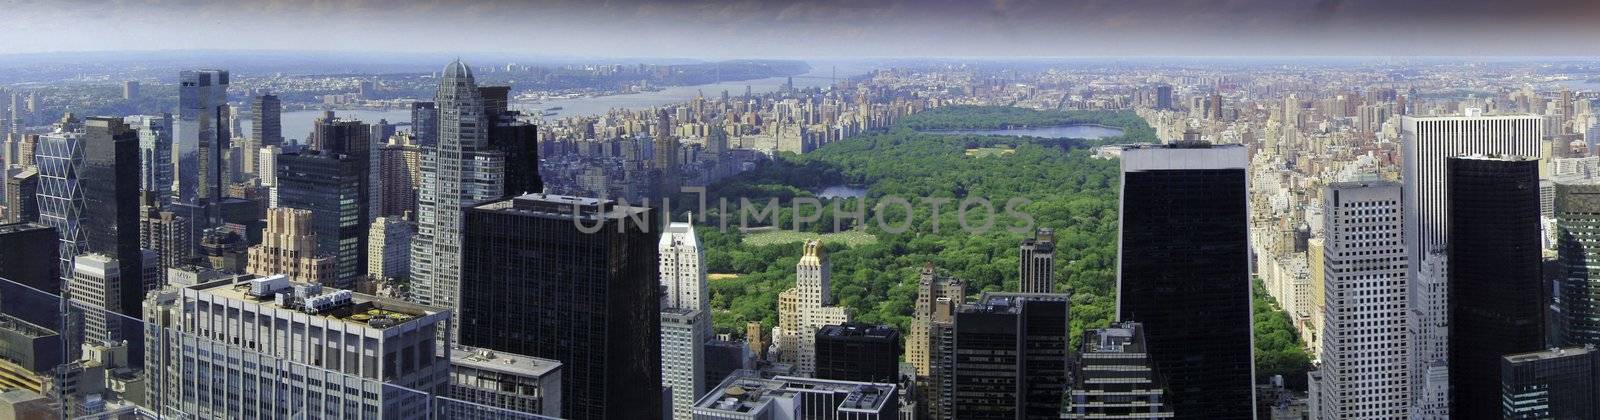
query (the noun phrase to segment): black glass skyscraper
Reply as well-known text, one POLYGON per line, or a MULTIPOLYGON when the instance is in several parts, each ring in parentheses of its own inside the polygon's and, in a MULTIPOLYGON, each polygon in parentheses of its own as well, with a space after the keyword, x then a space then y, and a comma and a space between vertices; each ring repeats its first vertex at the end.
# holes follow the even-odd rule
POLYGON ((1065 294, 987 293, 972 304, 961 306, 954 316, 953 370, 947 380, 953 389, 949 395, 954 419, 1059 419, 1064 394, 1070 383, 1068 373, 1070 347, 1069 298, 1065 294))
POLYGON ((1142 323, 1146 328, 1147 349, 1158 370, 1167 376, 1173 410, 1179 419, 1249 419, 1254 418, 1251 293, 1247 228, 1247 156, 1241 145, 1180 144, 1126 148, 1122 155, 1122 203, 1118 291, 1118 320, 1142 323))
POLYGON ((815 338, 816 364, 815 378, 860 382, 883 383, 896 383, 899 375, 899 358, 902 352, 900 334, 891 327, 857 323, 847 323, 839 325, 825 325, 817 332, 815 338))
POLYGON ((1592 346, 1560 348, 1535 352, 1507 355, 1501 359, 1502 395, 1497 401, 1501 406, 1501 416, 1505 419, 1593 419, 1600 415, 1600 363, 1600 354, 1592 346))
POLYGON ((82 192, 84 207, 79 227, 85 240, 83 252, 104 254, 116 258, 122 277, 122 282, 119 311, 128 316, 142 316, 140 309, 144 294, 142 262, 143 258, 140 249, 140 188, 138 135, 119 118, 104 118, 96 117, 85 120, 85 132, 81 146, 83 153, 83 163, 79 172, 78 187, 82 192))
POLYGON ((521 113, 507 109, 509 88, 504 86, 486 86, 478 88, 484 100, 485 114, 490 125, 487 138, 490 148, 498 152, 504 158, 503 185, 503 197, 508 198, 530 193, 540 193, 543 189, 539 171, 539 160, 536 125, 520 120, 521 113))
POLYGON ((1561 270, 1556 279, 1560 296, 1556 299, 1559 317, 1556 321, 1563 345, 1600 344, 1600 182, 1586 180, 1572 183, 1559 181, 1555 182, 1555 214, 1557 222, 1557 248, 1561 270))
POLYGON ((465 212, 459 323, 460 344, 558 360, 563 363, 562 392, 565 419, 661 419, 660 297, 657 260, 658 230, 653 209, 618 205, 610 200, 535 194, 476 205, 465 212))
POLYGON ((298 153, 284 153, 277 157, 278 206, 313 211, 312 227, 317 236, 318 253, 335 256, 335 284, 329 286, 350 289, 366 269, 367 227, 364 211, 365 205, 361 188, 366 177, 359 166, 336 154, 306 151, 298 153))
POLYGON ((1450 415, 1458 419, 1481 419, 1500 418, 1501 356, 1543 349, 1544 301, 1542 274, 1541 231, 1537 159, 1508 156, 1473 155, 1452 158, 1448 160, 1449 194, 1447 301, 1448 307, 1448 357, 1450 393, 1450 415))

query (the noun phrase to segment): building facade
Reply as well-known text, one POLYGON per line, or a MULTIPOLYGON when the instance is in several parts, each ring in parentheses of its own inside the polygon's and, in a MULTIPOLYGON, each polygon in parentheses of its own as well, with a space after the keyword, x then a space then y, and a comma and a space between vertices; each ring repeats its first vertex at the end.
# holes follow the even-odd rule
POLYGON ((1064 392, 1069 388, 1070 343, 1069 296, 1062 294, 986 293, 974 303, 962 306, 954 316, 953 337, 953 367, 948 376, 950 415, 953 419, 994 418, 1056 419, 1060 417, 1064 392))
POLYGON ((1053 229, 1045 228, 1036 229, 1034 238, 1024 239, 1019 248, 1019 291, 1025 293, 1053 293, 1054 287, 1054 266, 1055 248, 1053 229))
POLYGON ((1579 347, 1557 348, 1534 352, 1506 355, 1501 358, 1501 417, 1505 419, 1591 419, 1600 416, 1600 379, 1600 355, 1592 344, 1579 347))
POLYGON ((1323 193, 1327 208, 1324 212, 1325 243, 1324 250, 1324 329, 1318 354, 1321 376, 1319 410, 1323 418, 1340 419, 1344 418, 1405 417, 1411 400, 1411 362, 1408 334, 1407 277, 1409 273, 1407 250, 1404 245, 1402 185, 1385 181, 1351 181, 1330 184, 1323 193))
POLYGON ((1118 320, 1141 322, 1146 328, 1147 348, 1158 370, 1168 376, 1172 407, 1180 419, 1246 419, 1254 417, 1251 293, 1247 223, 1247 156, 1244 146, 1179 143, 1175 145, 1131 147, 1122 151, 1120 242, 1118 286, 1118 320))
POLYGON ((436 343, 437 330, 450 328, 448 313, 439 309, 290 281, 281 274, 267 277, 239 276, 151 293, 145 319, 146 358, 165 368, 147 372, 154 391, 149 405, 158 412, 180 412, 195 417, 252 419, 305 417, 425 419, 432 417, 432 394, 447 395, 451 361, 449 348, 436 343))
POLYGON ((655 212, 650 208, 623 206, 608 200, 552 195, 534 194, 476 205, 465 213, 464 260, 460 342, 464 345, 562 361, 563 365, 563 417, 577 419, 620 418, 662 419, 660 286, 657 258, 658 232, 650 231, 655 212))
POLYGON ((831 265, 828 260, 826 251, 819 240, 810 240, 805 243, 802 256, 796 267, 796 285, 780 294, 778 305, 778 323, 773 337, 779 351, 779 360, 794 365, 797 374, 808 376, 814 375, 816 365, 815 346, 815 333, 823 326, 850 322, 850 314, 847 308, 834 305, 831 289, 831 265))
POLYGON ((1123 322, 1105 328, 1086 331, 1074 368, 1065 419, 1145 419, 1149 420, 1173 418, 1175 414, 1166 403, 1163 377, 1155 368, 1146 351, 1143 327, 1135 322, 1123 322))
POLYGON ((438 131, 436 144, 421 142, 427 147, 422 162, 423 181, 418 194, 418 233, 413 242, 411 275, 415 296, 420 303, 457 309, 463 268, 461 254, 463 247, 462 216, 470 206, 502 196, 503 187, 499 175, 490 169, 487 137, 488 120, 485 115, 484 103, 470 69, 457 60, 444 69, 435 103, 438 131))
POLYGON ((1538 194, 1538 163, 1535 159, 1510 156, 1471 155, 1452 158, 1448 161, 1449 189, 1449 268, 1447 272, 1448 332, 1447 364, 1449 369, 1450 415, 1453 419, 1498 418, 1501 380, 1497 366, 1502 355, 1540 350, 1544 345, 1545 313, 1538 194))
POLYGON ((248 248, 246 272, 261 276, 282 274, 297 282, 334 286, 335 274, 334 259, 319 252, 317 236, 312 227, 313 212, 306 210, 280 207, 268 209, 267 224, 261 243, 248 248))
POLYGON ((901 335, 890 326, 855 323, 823 326, 816 334, 815 343, 817 358, 816 378, 860 382, 883 383, 897 383, 899 379, 899 357, 901 353, 901 335))

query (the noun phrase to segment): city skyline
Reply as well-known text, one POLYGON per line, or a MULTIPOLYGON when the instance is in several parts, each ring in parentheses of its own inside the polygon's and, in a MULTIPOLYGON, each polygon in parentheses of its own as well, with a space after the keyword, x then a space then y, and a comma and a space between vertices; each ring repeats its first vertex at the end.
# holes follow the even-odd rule
POLYGON ((1518 2, 1425 0, 1390 2, 1353 0, 1077 1, 998 0, 983 2, 887 0, 863 2, 834 1, 710 0, 665 4, 636 0, 589 2, 561 0, 528 3, 503 0, 436 2, 400 0, 344 1, 279 0, 243 3, 185 0, 163 0, 135 3, 91 0, 56 2, 8 0, 4 6, 14 14, 11 42, 0 46, 0 54, 106 50, 285 49, 473 53, 484 49, 462 48, 453 35, 469 29, 487 39, 532 40, 497 46, 496 51, 561 56, 698 57, 703 58, 764 57, 1056 57, 1079 56, 1395 56, 1596 55, 1600 48, 1592 43, 1533 42, 1538 39, 1595 37, 1600 29, 1587 23, 1600 15, 1600 4, 1573 0, 1539 0, 1518 2), (46 30, 62 23, 80 28, 74 31, 46 30))

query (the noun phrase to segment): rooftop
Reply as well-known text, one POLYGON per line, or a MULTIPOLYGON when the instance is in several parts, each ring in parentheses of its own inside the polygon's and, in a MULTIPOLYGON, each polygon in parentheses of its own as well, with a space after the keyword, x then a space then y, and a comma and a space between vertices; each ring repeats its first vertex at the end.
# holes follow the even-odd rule
POLYGON ((451 365, 469 367, 481 370, 508 373, 518 376, 531 377, 542 377, 553 372, 557 372, 563 366, 560 361, 523 355, 462 346, 455 346, 451 353, 451 365))
POLYGON ((1029 293, 1016 293, 1006 292, 1004 293, 985 293, 973 303, 962 307, 960 312, 971 313, 975 312, 986 313, 1017 313, 1020 309, 1021 302, 1028 301, 1049 301, 1064 302, 1069 300, 1069 295, 1063 294, 1029 293))
POLYGON ((743 370, 734 373, 695 403, 694 408, 718 412, 753 413, 764 411, 776 399, 794 399, 803 393, 832 394, 844 394, 836 408, 837 412, 858 412, 877 413, 882 411, 890 398, 897 398, 896 384, 869 383, 782 376, 763 378, 753 371, 743 370))
POLYGON ((860 323, 848 323, 837 325, 826 325, 821 328, 818 333, 819 336, 841 337, 864 337, 887 338, 898 338, 899 334, 896 330, 886 325, 875 325, 860 323))
POLYGON ((651 210, 647 207, 631 206, 611 200, 594 198, 541 193, 529 193, 517 197, 484 203, 474 207, 473 209, 523 214, 544 217, 569 219, 578 214, 587 220, 604 219, 619 220, 627 217, 645 214, 651 210))
POLYGON ((403 324, 425 316, 441 312, 442 310, 399 300, 368 295, 330 288, 324 288, 317 284, 293 282, 281 275, 258 278, 246 274, 198 284, 187 288, 196 291, 228 299, 257 303, 265 307, 302 312, 311 315, 360 324, 373 328, 384 329, 403 324))
POLYGON ((28 338, 35 338, 56 335, 56 332, 47 328, 34 324, 8 314, 0 314, 0 329, 2 329, 16 332, 28 338))
POLYGON ((1507 355, 1503 357, 1507 360, 1514 363, 1518 363, 1542 360, 1546 360, 1570 356, 1587 355, 1596 351, 1594 345, 1585 345, 1587 346, 1560 348, 1553 348, 1541 351, 1507 355))
POLYGON ((1465 154, 1454 157, 1458 159, 1483 160, 1502 161, 1529 161, 1538 160, 1538 157, 1531 157, 1507 154, 1465 154))

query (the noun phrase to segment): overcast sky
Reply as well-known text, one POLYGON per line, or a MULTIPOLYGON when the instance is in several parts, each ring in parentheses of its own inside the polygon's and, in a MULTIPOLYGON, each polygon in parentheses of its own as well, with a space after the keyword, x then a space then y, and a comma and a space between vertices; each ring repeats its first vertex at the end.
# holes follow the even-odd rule
POLYGON ((677 0, 423 1, 395 0, 0 0, 0 54, 67 51, 201 49, 350 50, 444 53, 491 52, 567 56, 737 58, 1177 55, 1200 56, 1275 55, 1563 55, 1600 56, 1600 1, 1562 0, 805 0, 677 0))

